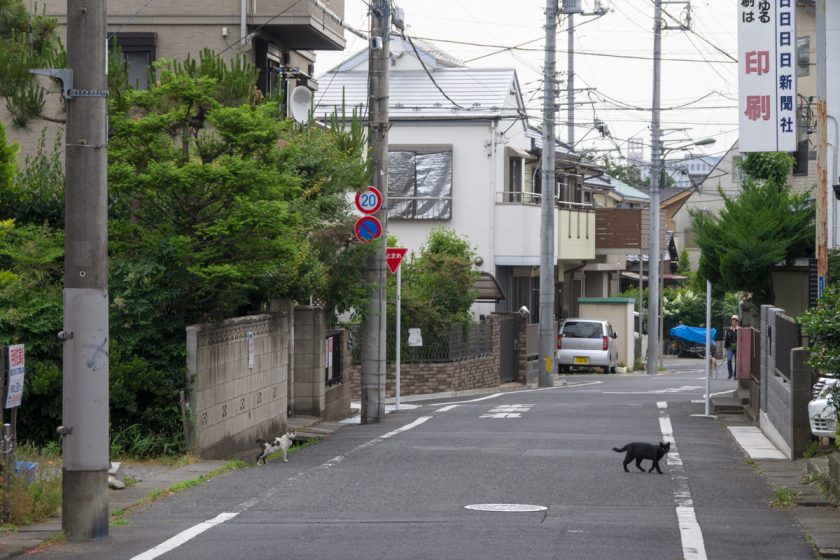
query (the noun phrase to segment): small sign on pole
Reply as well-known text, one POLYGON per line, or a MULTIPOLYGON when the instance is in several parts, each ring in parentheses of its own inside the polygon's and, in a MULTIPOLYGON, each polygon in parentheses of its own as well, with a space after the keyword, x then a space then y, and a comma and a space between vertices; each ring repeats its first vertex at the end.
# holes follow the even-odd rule
POLYGON ((407 252, 407 248, 391 247, 386 248, 386 263, 391 273, 396 273, 402 260, 407 252))
POLYGON ((355 203, 356 206, 359 211, 365 214, 374 214, 380 210, 382 203, 382 196, 379 190, 372 186, 368 186, 366 189, 356 194, 355 203))
POLYGON ((5 408, 8 409, 20 406, 22 398, 24 386, 25 358, 25 351, 23 344, 8 346, 9 372, 5 408))
POLYGON ((248 363, 248 369, 253 369, 254 365, 255 343, 255 336, 254 331, 248 331, 247 334, 248 363))
POLYGON ((422 347, 423 345, 422 337, 420 328, 408 328, 408 342, 410 347, 422 347))
POLYGON ((358 239, 363 242, 369 242, 379 238, 382 234, 382 226, 378 219, 373 216, 363 216, 362 218, 358 219, 355 225, 355 234, 358 239))

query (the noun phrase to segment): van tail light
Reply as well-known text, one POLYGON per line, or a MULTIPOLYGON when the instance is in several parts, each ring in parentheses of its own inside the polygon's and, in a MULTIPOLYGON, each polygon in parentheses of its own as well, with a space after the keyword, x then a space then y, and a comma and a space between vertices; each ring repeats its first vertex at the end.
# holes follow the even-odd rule
POLYGON ((557 339, 557 341, 556 345, 558 350, 562 349, 562 341, 563 335, 558 333, 556 341, 557 339))
POLYGON ((602 348, 604 351, 608 350, 609 337, 605 336, 603 336, 602 339, 603 343, 602 348))

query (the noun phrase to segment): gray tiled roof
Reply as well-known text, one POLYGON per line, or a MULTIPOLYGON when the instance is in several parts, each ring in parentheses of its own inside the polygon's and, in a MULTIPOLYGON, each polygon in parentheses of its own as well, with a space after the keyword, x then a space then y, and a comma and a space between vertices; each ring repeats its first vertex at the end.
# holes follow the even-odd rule
MULTIPOLYGON (((524 117, 519 108, 508 100, 510 94, 520 95, 515 71, 511 69, 461 68, 439 68, 431 72, 440 91, 423 70, 391 71, 389 82, 389 116, 393 119, 431 119, 450 118, 459 119, 505 117, 513 118, 524 117), (452 101, 446 98, 440 90, 444 91, 452 101)), ((353 107, 359 107, 365 112, 367 101, 368 75, 366 71, 341 71, 326 73, 317 79, 322 88, 315 93, 315 116, 319 117, 341 107, 343 95, 345 100, 348 115, 353 107)))

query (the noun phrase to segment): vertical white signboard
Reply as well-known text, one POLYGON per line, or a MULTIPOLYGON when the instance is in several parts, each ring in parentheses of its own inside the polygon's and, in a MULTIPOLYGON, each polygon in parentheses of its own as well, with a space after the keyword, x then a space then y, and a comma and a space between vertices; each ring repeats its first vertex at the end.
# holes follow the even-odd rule
POLYGON ((795 18, 796 0, 739 0, 738 17, 739 103, 740 114, 739 127, 739 149, 743 152, 776 151, 795 151, 797 142, 796 120, 796 35, 795 18))
POLYGON ((20 406, 24 387, 25 359, 25 349, 23 344, 8 346, 9 371, 8 383, 5 408, 14 408, 20 406))

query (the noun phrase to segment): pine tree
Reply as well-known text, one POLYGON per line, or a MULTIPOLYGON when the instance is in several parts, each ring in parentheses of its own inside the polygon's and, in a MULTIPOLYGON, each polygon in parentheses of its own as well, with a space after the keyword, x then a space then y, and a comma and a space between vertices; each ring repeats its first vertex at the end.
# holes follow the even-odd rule
POLYGON ((738 197, 729 197, 718 189, 725 205, 718 216, 695 210, 691 211, 696 238, 701 254, 697 275, 700 280, 710 280, 716 287, 726 291, 752 292, 754 301, 760 304, 773 302, 772 270, 775 264, 784 259, 813 256, 815 232, 814 226, 815 212, 808 194, 795 194, 785 182, 792 164, 792 157, 782 153, 758 153, 747 155, 741 167, 747 175, 738 197))
POLYGON ((0 97, 5 98, 6 107, 15 126, 24 127, 34 120, 43 119, 55 122, 64 122, 63 118, 44 114, 46 90, 36 77, 29 73, 30 69, 43 68, 64 68, 66 59, 65 52, 56 32, 57 21, 42 14, 29 14, 21 0, 0 0, 0 50, 3 54, 0 58, 0 97))

